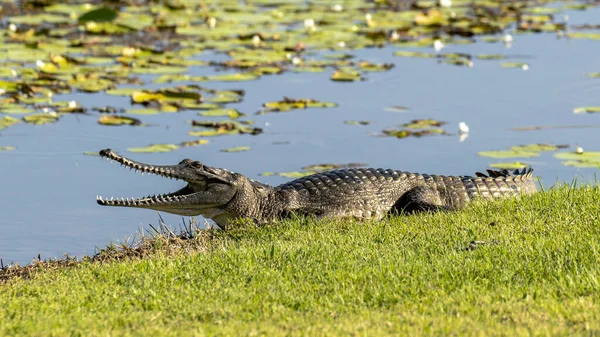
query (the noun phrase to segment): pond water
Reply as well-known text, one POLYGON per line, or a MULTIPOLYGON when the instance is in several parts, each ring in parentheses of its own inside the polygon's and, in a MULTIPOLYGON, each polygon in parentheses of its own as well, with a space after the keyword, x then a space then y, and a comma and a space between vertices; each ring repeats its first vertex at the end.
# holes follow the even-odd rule
MULTIPOLYGON (((290 179, 278 176, 259 176, 264 171, 280 172, 297 171, 305 165, 327 163, 362 163, 370 166, 439 174, 472 174, 499 160, 476 155, 481 151, 507 149, 513 145, 540 143, 567 144, 572 152, 577 145, 589 151, 600 151, 600 128, 563 128, 513 132, 511 128, 533 126, 600 125, 600 114, 573 114, 574 107, 599 105, 600 79, 590 78, 585 74, 600 71, 600 41, 589 39, 558 39, 556 34, 515 35, 511 49, 500 43, 482 43, 447 46, 442 52, 518 55, 512 61, 528 62, 529 70, 501 68, 497 61, 475 60, 472 68, 448 65, 429 59, 394 57, 397 46, 351 51, 356 59, 396 65, 391 71, 372 73, 363 82, 341 83, 329 81, 330 72, 311 74, 287 73, 263 77, 257 81, 205 84, 213 89, 244 89, 243 102, 226 105, 245 113, 263 130, 264 134, 209 137, 210 144, 163 153, 129 153, 126 148, 158 143, 178 143, 196 138, 187 135, 190 119, 199 119, 195 111, 141 116, 148 127, 108 127, 97 124, 97 114, 64 116, 58 123, 40 126, 19 124, 0 131, 0 146, 14 146, 17 150, 0 152, 0 200, 2 212, 0 223, 0 257, 5 262, 27 263, 39 253, 44 258, 61 256, 65 253, 77 256, 94 253, 95 248, 131 237, 141 229, 160 223, 155 211, 97 206, 95 196, 137 196, 174 191, 182 184, 154 176, 138 175, 83 152, 110 148, 128 157, 152 164, 175 164, 185 157, 199 160, 211 166, 224 167, 270 184, 279 184, 290 179), (381 130, 426 117, 448 122, 443 128, 452 134, 414 138, 377 137, 381 130), (281 100, 284 96, 336 102, 339 107, 254 115, 265 101, 281 100), (457 134, 460 121, 470 126, 468 138, 461 142, 457 134), (251 146, 249 152, 225 153, 221 149, 236 146, 251 146), (344 120, 369 120, 370 125, 347 125, 344 120), (410 110, 402 112, 385 110, 391 106, 407 106, 410 110)), ((598 169, 566 167, 549 152, 538 157, 518 159, 532 165, 546 187, 575 179, 592 181, 598 169)), ((110 106, 129 108, 129 98, 98 94, 74 93, 54 96, 56 100, 75 100, 87 107, 110 106)), ((599 23, 600 9, 567 12, 570 24, 599 23)), ((184 221, 179 216, 161 214, 165 222, 176 227, 184 221)), ((212 69, 190 67, 190 75, 204 75, 212 69)), ((433 53, 433 48, 425 48, 415 49, 433 53)), ((215 58, 209 52, 199 58, 215 58)), ((147 88, 160 88, 155 84, 147 84, 147 88)))

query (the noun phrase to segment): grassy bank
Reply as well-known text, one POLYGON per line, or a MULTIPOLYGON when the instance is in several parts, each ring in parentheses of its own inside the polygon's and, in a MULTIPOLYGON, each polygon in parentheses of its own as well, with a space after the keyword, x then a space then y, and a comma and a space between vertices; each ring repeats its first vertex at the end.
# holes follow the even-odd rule
POLYGON ((245 228, 225 233, 201 234, 175 247, 166 240, 158 240, 146 257, 103 263, 83 262, 70 267, 38 272, 29 279, 12 279, 0 285, 0 335, 80 335, 84 336, 151 335, 346 335, 350 333, 373 336, 385 334, 420 335, 600 335, 600 188, 572 189, 563 187, 518 200, 476 205, 464 211, 444 214, 424 214, 368 223, 295 221, 261 229, 245 228))

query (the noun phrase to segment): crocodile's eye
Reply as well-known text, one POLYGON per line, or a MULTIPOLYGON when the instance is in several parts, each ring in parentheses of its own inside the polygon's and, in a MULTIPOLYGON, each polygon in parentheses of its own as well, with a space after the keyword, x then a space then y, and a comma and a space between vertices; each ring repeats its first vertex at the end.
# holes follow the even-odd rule
POLYGON ((194 168, 202 168, 203 166, 204 165, 200 162, 198 161, 194 161, 190 163, 190 167, 191 166, 194 168))
POLYGON ((178 164, 183 165, 189 165, 194 162, 192 159, 187 158, 185 159, 184 159, 178 164))

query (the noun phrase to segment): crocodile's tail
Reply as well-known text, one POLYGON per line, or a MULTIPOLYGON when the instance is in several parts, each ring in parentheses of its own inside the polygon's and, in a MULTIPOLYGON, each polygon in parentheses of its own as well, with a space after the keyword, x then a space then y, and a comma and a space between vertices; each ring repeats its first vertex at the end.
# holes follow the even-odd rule
MULTIPOLYGON (((516 194, 524 195, 525 194, 532 194, 538 191, 537 183, 533 178, 533 168, 525 168, 521 170, 517 169, 513 171, 505 170, 486 170, 487 174, 476 172, 476 179, 481 179, 483 185, 479 186, 479 192, 485 190, 484 186, 491 191, 496 188, 503 187, 507 187, 516 194)), ((492 196, 503 196, 504 193, 497 194, 492 192, 492 196)))
POLYGON ((480 172, 476 172, 475 174, 477 177, 486 178, 513 177, 517 177, 523 179, 530 179, 533 175, 533 168, 529 167, 527 168, 523 168, 522 170, 516 169, 512 172, 506 169, 502 170, 493 170, 487 169, 487 175, 480 172))

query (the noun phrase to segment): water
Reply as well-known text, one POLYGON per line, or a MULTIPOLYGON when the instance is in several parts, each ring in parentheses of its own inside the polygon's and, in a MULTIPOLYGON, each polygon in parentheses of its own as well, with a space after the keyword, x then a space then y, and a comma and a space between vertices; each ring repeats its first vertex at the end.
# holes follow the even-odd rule
MULTIPOLYGON (((558 39, 552 34, 515 36, 513 47, 507 50, 502 44, 477 43, 473 45, 449 46, 444 52, 499 53, 527 56, 516 59, 530 63, 529 71, 500 68, 497 61, 475 61, 472 69, 439 64, 435 60, 392 57, 395 47, 355 51, 356 59, 393 63, 397 66, 388 72, 370 74, 367 81, 356 83, 336 83, 329 80, 330 73, 265 76, 257 81, 241 83, 208 83, 208 87, 219 89, 243 89, 247 93, 241 103, 227 105, 249 114, 258 111, 264 102, 281 99, 285 96, 338 102, 339 108, 302 110, 249 117, 265 130, 265 134, 214 137, 209 145, 180 149, 171 153, 148 154, 128 154, 125 148, 156 143, 177 143, 195 138, 186 135, 190 128, 188 121, 199 117, 192 111, 141 117, 145 123, 157 125, 150 127, 107 127, 96 124, 97 115, 68 115, 53 125, 35 126, 22 124, 10 127, 0 133, 0 146, 10 145, 18 147, 16 151, 0 153, 0 202, 2 206, 0 257, 6 262, 26 263, 39 253, 43 257, 60 257, 64 253, 78 256, 94 253, 95 248, 130 237, 149 224, 158 225, 158 215, 155 211, 101 207, 95 203, 95 195, 127 197, 174 191, 181 187, 179 183, 153 176, 140 176, 83 153, 108 148, 142 161, 155 164, 174 164, 187 157, 202 161, 211 166, 224 167, 271 184, 278 184, 288 180, 279 176, 259 177, 262 171, 295 171, 308 164, 360 162, 371 166, 440 174, 469 174, 484 169, 495 160, 475 155, 480 151, 508 148, 514 145, 536 143, 568 144, 598 151, 599 129, 554 129, 522 132, 510 131, 514 127, 545 125, 600 125, 600 115, 571 113, 574 106, 599 105, 600 80, 586 77, 586 73, 600 71, 600 41, 558 39), (472 131, 464 142, 459 142, 458 136, 446 136, 400 139, 373 136, 382 130, 419 118, 432 118, 449 122, 447 130, 455 133, 459 122, 466 122, 472 131), (241 145, 251 146, 250 152, 224 153, 219 149, 241 145), (343 120, 371 120, 373 124, 365 126, 345 125, 343 120), (409 112, 389 112, 383 108, 397 105, 410 107, 409 112)), ((563 166, 550 154, 545 154, 530 161, 545 186, 574 179, 592 179, 598 169, 579 169, 563 166)), ((59 96, 56 100, 75 100, 89 107, 109 105, 127 107, 129 98, 75 93, 59 96)), ((568 12, 570 24, 597 23, 600 8, 581 12, 568 12)), ((167 223, 176 226, 184 221, 180 216, 161 214, 167 223)), ((211 69, 193 68, 191 74, 200 75, 211 69)))

